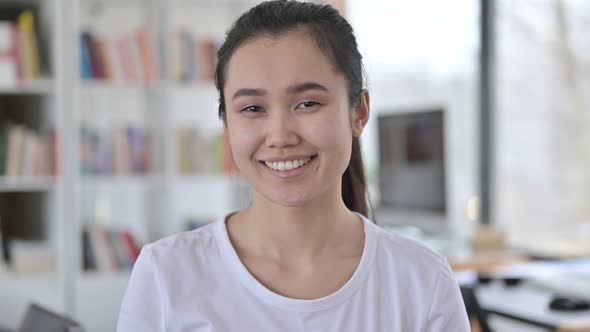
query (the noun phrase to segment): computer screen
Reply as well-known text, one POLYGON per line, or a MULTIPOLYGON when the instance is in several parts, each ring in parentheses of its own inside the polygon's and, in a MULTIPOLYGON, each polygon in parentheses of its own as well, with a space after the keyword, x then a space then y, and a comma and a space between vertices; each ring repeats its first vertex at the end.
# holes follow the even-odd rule
POLYGON ((393 112, 378 116, 379 158, 379 177, 380 207, 412 211, 444 214, 446 210, 444 133, 445 129, 443 109, 434 109, 421 111, 405 112, 393 112))

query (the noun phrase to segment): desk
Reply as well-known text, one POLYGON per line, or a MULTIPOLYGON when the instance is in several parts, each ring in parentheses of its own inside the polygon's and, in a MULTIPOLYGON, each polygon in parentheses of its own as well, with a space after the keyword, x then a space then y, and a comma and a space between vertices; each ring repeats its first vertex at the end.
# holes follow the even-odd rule
POLYGON ((549 291, 538 289, 528 286, 526 284, 508 287, 500 283, 491 283, 493 284, 479 286, 476 291, 480 306, 486 311, 495 314, 559 332, 590 332, 590 311, 572 312, 561 312, 550 310, 548 305, 553 293, 549 291))
POLYGON ((525 255, 511 252, 507 250, 505 251, 473 252, 468 255, 462 255, 456 256, 450 255, 447 257, 451 267, 454 272, 469 271, 480 273, 492 273, 497 269, 509 267, 511 266, 528 262, 529 258, 525 255))
POLYGON ((575 259, 573 260, 541 261, 533 261, 528 263, 502 267, 490 272, 490 276, 503 277, 514 277, 523 278, 522 283, 512 286, 507 286, 498 280, 477 287, 476 293, 481 309, 487 312, 555 331, 564 332, 590 332, 590 310, 574 312, 562 312, 549 309, 549 303, 555 294, 567 294, 589 299, 583 294, 590 294, 590 282, 586 283, 585 280, 590 280, 590 259, 575 259), (551 280, 560 284, 561 287, 551 286, 547 282, 551 280), (579 278, 568 278, 568 276, 578 276, 579 278))

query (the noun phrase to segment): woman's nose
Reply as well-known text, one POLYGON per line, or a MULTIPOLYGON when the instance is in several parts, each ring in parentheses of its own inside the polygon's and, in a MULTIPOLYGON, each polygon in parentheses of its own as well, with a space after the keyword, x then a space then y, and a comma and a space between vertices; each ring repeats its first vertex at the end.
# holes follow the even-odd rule
POLYGON ((293 120, 289 114, 276 114, 279 112, 275 112, 269 119, 266 130, 266 145, 269 147, 276 147, 281 148, 298 144, 300 139, 296 131, 296 126, 293 120))

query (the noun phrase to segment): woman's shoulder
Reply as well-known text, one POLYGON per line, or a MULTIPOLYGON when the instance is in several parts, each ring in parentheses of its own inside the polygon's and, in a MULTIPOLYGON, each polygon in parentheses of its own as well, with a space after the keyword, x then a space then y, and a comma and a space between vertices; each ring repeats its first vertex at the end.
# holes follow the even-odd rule
POLYGON ((192 252, 206 252, 210 250, 218 248, 215 242, 215 228, 219 226, 220 219, 193 230, 180 232, 163 238, 148 244, 143 247, 143 249, 150 253, 151 256, 169 256, 171 254, 176 254, 192 252))

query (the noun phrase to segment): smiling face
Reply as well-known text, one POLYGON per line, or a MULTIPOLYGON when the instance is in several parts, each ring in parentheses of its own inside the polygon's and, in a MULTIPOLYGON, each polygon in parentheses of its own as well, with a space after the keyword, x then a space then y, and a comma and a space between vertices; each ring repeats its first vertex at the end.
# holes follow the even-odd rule
POLYGON ((341 186, 342 176, 350 160, 353 133, 360 135, 359 128, 353 129, 345 77, 336 71, 330 60, 304 32, 290 32, 278 37, 260 37, 246 42, 237 49, 228 63, 224 93, 226 104, 226 131, 235 161, 242 176, 252 185, 254 202, 260 199, 287 207, 304 206, 312 202, 326 202, 333 199, 341 199, 341 186))

